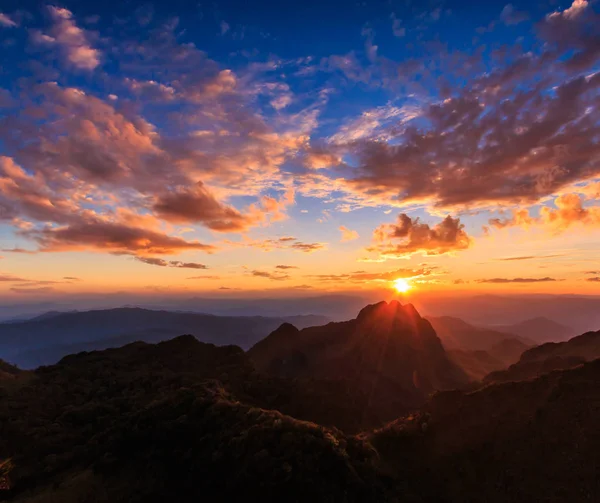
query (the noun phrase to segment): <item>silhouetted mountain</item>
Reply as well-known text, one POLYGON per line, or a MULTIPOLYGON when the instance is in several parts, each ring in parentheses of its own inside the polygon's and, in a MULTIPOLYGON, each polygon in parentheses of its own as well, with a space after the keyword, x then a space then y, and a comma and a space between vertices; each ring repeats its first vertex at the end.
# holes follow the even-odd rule
MULTIPOLYGON (((221 345, 235 344, 246 349, 265 336, 286 320, 281 318, 247 317, 226 317, 182 312, 154 311, 136 308, 121 308, 108 310, 60 313, 49 313, 28 321, 0 324, 0 357, 23 368, 31 368, 56 362, 65 355, 81 351, 116 347, 135 341, 159 342, 184 333, 192 333, 200 340, 221 345)), ((328 321, 321 316, 291 316, 288 320, 303 327, 328 321)))
POLYGON ((597 426, 600 413, 600 359, 573 369, 549 373, 535 380, 488 386, 476 392, 440 392, 417 413, 397 421, 368 437, 380 454, 385 471, 403 475, 421 486, 429 501, 502 503, 507 502, 555 502, 594 501, 600 492, 599 464, 600 430, 597 426))
POLYGON ((562 341, 573 335, 571 328, 544 317, 538 317, 530 319, 511 325, 495 327, 498 330, 512 333, 532 341, 536 344, 542 344, 548 342, 562 341))
POLYGON ((505 369, 514 363, 518 361, 523 352, 531 347, 515 338, 508 338, 496 344, 486 351, 481 350, 475 351, 451 350, 448 351, 449 358, 465 371, 470 378, 476 380, 480 380, 492 372, 505 369))
POLYGON ((524 352, 518 362, 503 371, 492 372, 484 378, 484 382, 498 382, 515 381, 533 378, 553 370, 570 368, 587 361, 591 361, 600 358, 600 331, 596 332, 589 332, 560 343, 547 343, 530 349, 524 352))
MULTIPOLYGON (((38 369, 26 380, 0 381, 0 482, 10 489, 0 489, 0 500, 35 503, 126 502, 132 503, 258 501, 428 502, 472 502, 593 501, 600 487, 597 475, 600 434, 597 425, 600 408, 600 360, 567 371, 550 373, 536 380, 489 386, 474 392, 451 391, 438 393, 419 410, 371 433, 353 436, 280 413, 295 408, 305 415, 328 409, 338 411, 337 420, 359 415, 347 398, 326 390, 326 381, 316 382, 309 392, 302 381, 269 377, 255 371, 246 355, 238 347, 203 344, 190 335, 157 344, 135 343, 122 348, 68 356, 56 365, 38 369)), ((358 332, 371 329, 369 336, 389 332, 412 340, 430 336, 409 306, 375 306, 348 324, 355 324, 358 332), (415 321, 417 330, 404 331, 405 316, 415 321), (390 321, 395 328, 383 329, 390 321)), ((279 332, 280 338, 294 335, 289 325, 279 332)))
POLYGON ((374 478, 375 453, 360 440, 262 408, 298 408, 326 422, 330 419, 319 416, 319 408, 327 416, 338 410, 336 421, 345 422, 357 413, 340 389, 328 390, 327 383, 320 383, 313 394, 303 386, 256 374, 242 350, 232 346, 220 347, 200 343, 190 335, 154 345, 139 342, 117 349, 67 356, 57 365, 39 368, 27 384, 0 389, 0 460, 11 457, 14 467, 10 475, 13 496, 30 490, 41 491, 40 501, 75 502, 85 494, 89 501, 157 502, 162 501, 231 501, 241 496, 252 501, 304 501, 324 496, 333 501, 343 500, 346 493, 358 500, 376 498, 381 491, 380 482, 374 478))
POLYGON ((382 419, 388 419, 422 403, 435 390, 450 389, 464 385, 468 380, 466 374, 448 358, 444 349, 430 323, 425 319, 409 304, 402 306, 398 301, 383 302, 365 307, 354 320, 298 330, 290 325, 284 325, 250 349, 249 354, 259 369, 282 377, 308 377, 318 379, 329 379, 347 383, 351 388, 371 397, 371 409, 376 410, 382 419))
POLYGON ((494 346, 508 339, 516 339, 525 345, 529 342, 526 337, 520 337, 505 330, 495 330, 488 328, 477 327, 470 324, 461 319, 448 316, 440 317, 427 317, 446 349, 456 349, 470 351, 488 350, 494 346))

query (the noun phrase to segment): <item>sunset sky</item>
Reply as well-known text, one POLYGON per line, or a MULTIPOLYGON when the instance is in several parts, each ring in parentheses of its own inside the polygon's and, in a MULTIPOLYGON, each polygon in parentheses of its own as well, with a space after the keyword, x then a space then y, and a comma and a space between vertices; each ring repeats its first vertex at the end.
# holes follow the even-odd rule
POLYGON ((418 1, 191 2, 78 2, 50 3, 4 0, 0 7, 0 295, 23 299, 82 292, 182 292, 229 295, 265 291, 305 293, 389 289, 397 278, 406 278, 415 291, 600 293, 600 2, 591 0, 516 2, 418 1))

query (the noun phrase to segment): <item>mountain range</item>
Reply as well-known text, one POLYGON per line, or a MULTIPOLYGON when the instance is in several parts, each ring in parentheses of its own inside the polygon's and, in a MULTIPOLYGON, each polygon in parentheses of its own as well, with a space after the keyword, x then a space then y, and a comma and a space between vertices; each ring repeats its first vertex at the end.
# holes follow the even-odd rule
MULTIPOLYGON (((0 499, 21 503, 142 502, 248 501, 441 502, 468 501, 472 502, 593 501, 599 489, 600 359, 565 370, 552 371, 525 381, 473 386, 447 355, 432 326, 411 305, 381 303, 365 307, 354 320, 301 329, 285 323, 246 353, 238 347, 202 343, 192 336, 182 336, 156 344, 137 342, 124 347, 69 355, 56 364, 27 372, 10 371, 15 377, 0 382, 0 499), (414 399, 410 410, 379 426, 364 411, 374 407, 389 413, 383 403, 392 395, 414 399), (374 374, 385 383, 380 390, 374 374)), ((556 355, 555 349, 533 351, 526 359, 556 355)), ((565 354, 588 350, 579 340, 565 354)), ((585 342, 595 338, 585 333, 585 342)))
POLYGON ((29 320, 0 324, 0 358, 27 369, 54 363, 67 354, 121 346, 134 341, 158 342, 186 333, 194 333, 201 341, 224 345, 235 344, 246 350, 287 320, 303 327, 328 322, 326 317, 311 315, 304 315, 281 318, 219 316, 184 312, 158 311, 136 308, 119 308, 115 309, 78 312, 49 312, 29 320))
POLYGON ((492 372, 484 378, 484 383, 497 382, 518 381, 533 378, 553 370, 567 369, 600 358, 600 331, 590 332, 572 338, 567 341, 556 343, 546 343, 523 352, 519 360, 505 369, 492 372))

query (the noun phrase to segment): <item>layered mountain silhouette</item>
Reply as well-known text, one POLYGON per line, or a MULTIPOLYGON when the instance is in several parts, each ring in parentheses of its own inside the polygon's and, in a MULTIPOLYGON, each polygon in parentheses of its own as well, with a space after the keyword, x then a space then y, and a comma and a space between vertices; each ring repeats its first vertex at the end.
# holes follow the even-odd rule
MULTIPOLYGON (((349 434, 348 418, 357 417, 366 403, 354 400, 355 389, 334 386, 330 379, 287 378, 256 371, 249 356, 238 347, 203 344, 190 335, 155 344, 138 342, 116 349, 69 355, 58 363, 0 382, 0 465, 4 489, 0 489, 0 500, 28 503, 214 501, 472 502, 593 501, 600 488, 597 475, 600 431, 596 428, 600 414, 600 359, 569 370, 551 372, 531 381, 489 385, 477 391, 440 391, 419 408, 381 428, 356 435, 349 434)), ((294 373, 338 361, 358 361, 366 368, 376 361, 386 362, 387 345, 393 347, 386 363, 381 366, 393 381, 405 376, 390 361, 394 355, 413 370, 421 371, 432 387, 441 383, 464 382, 461 373, 446 358, 433 329, 412 308, 394 303, 370 306, 342 327, 332 323, 308 332, 285 325, 269 337, 269 352, 292 354, 298 338, 304 340, 306 362, 296 354, 294 373), (420 356, 427 354, 439 363, 440 369, 421 368, 420 356), (379 348, 381 359, 376 359, 367 342, 379 348), (368 354, 357 360, 358 349, 368 354), (376 337, 388 337, 387 344, 376 337), (347 346, 336 339, 348 339, 347 346)), ((343 365, 337 366, 333 374, 340 376, 343 365)))
POLYGON ((442 317, 427 317, 431 323, 447 351, 449 358, 464 370, 471 379, 479 380, 491 372, 504 369, 518 360, 523 352, 535 344, 528 339, 510 333, 472 325, 459 318, 444 316, 442 317))
POLYGON ((186 333, 192 333, 201 341, 223 345, 234 344, 247 349, 287 320, 301 326, 306 326, 327 322, 325 317, 308 315, 283 318, 217 316, 185 312, 159 311, 136 308, 119 308, 115 309, 80 312, 50 312, 27 321, 0 324, 0 357, 23 368, 30 368, 55 363, 64 356, 73 353, 121 346, 134 341, 159 342, 186 333))
POLYGON ((516 340, 525 345, 524 347, 535 345, 532 340, 507 330, 497 330, 489 328, 479 327, 470 324, 459 318, 448 316, 434 317, 428 316, 427 318, 432 325, 445 348, 450 350, 455 349, 466 351, 478 351, 482 350, 486 351, 508 339, 516 340))
POLYGON ((530 349, 524 352, 518 362, 503 370, 492 372, 484 378, 484 382, 497 382, 516 381, 529 379, 554 370, 571 368, 585 362, 600 358, 600 331, 596 332, 589 332, 560 343, 547 343, 530 349))
POLYGON ((573 330, 566 326, 545 317, 538 317, 530 319, 515 324, 494 327, 496 330, 513 334, 523 338, 536 344, 542 344, 548 342, 554 342, 567 340, 573 334, 573 330))
POLYGON ((255 363, 258 369, 277 376, 291 378, 309 378, 344 382, 358 392, 370 396, 371 409, 379 409, 383 420, 421 404, 435 390, 452 389, 465 385, 469 380, 464 371, 450 360, 430 323, 420 315, 411 304, 403 305, 396 301, 385 301, 362 308, 356 319, 299 330, 289 324, 285 324, 250 349, 248 354, 255 363))

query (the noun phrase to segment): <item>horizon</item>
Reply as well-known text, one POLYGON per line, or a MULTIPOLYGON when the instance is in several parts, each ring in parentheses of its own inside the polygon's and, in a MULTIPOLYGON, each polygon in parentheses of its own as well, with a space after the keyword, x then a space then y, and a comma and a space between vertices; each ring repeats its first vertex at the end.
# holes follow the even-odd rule
POLYGON ((288 17, 286 7, 264 0, 248 13, 237 0, 208 5, 133 2, 111 7, 74 1, 39 3, 7 0, 0 9, 0 41, 4 58, 0 78, 0 300, 23 305, 89 296, 260 298, 345 294, 387 298, 400 289, 411 302, 426 302, 437 296, 506 295, 600 295, 600 105, 600 52, 593 30, 600 18, 598 1, 490 2, 475 9, 458 0, 430 4, 383 2, 347 4, 307 2, 288 17))

